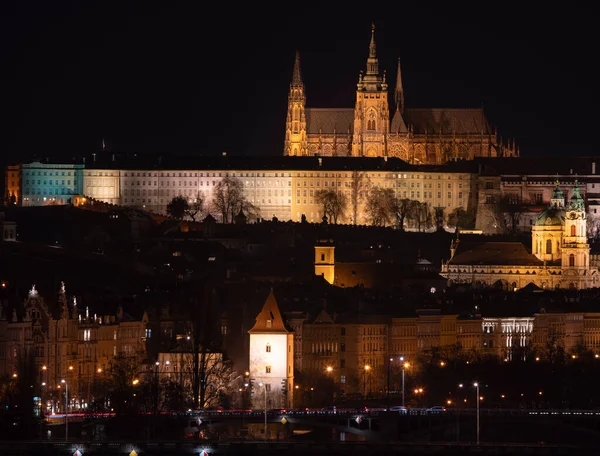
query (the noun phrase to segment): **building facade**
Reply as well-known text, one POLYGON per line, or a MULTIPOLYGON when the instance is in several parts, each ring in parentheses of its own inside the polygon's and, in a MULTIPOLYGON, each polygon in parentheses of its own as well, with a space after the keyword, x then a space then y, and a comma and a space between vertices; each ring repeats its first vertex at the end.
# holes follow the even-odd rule
POLYGON ((496 131, 489 123, 482 108, 468 109, 416 109, 405 106, 400 64, 399 60, 393 98, 394 112, 391 116, 390 97, 385 71, 380 70, 375 40, 375 28, 373 25, 366 66, 366 70, 359 73, 354 108, 310 108, 306 106, 307 98, 300 68, 300 56, 297 52, 289 91, 284 148, 284 155, 307 156, 397 157, 412 164, 441 164, 454 159, 471 159, 475 157, 499 157, 518 156, 518 150, 514 143, 504 144, 498 137, 496 131))
POLYGON ((89 309, 79 309, 75 297, 68 297, 63 283, 54 302, 45 300, 33 285, 21 307, 13 308, 11 315, 7 315, 4 308, 0 308, 0 376, 18 376, 20 366, 31 355, 36 375, 34 387, 42 401, 44 413, 64 412, 64 379, 69 389, 69 412, 85 408, 93 399, 95 386, 103 380, 108 373, 112 361, 118 356, 138 355, 145 351, 145 328, 147 318, 129 322, 120 309, 116 315, 90 315, 89 309))
POLYGON ((248 331, 250 339, 249 348, 249 371, 252 384, 252 403, 254 408, 289 408, 293 405, 294 382, 294 343, 293 332, 288 327, 280 312, 278 305, 272 289, 261 311, 256 318, 255 325, 248 331))
POLYGON ((520 242, 462 242, 458 237, 452 242, 450 259, 442 264, 441 275, 446 278, 450 284, 459 283, 468 283, 484 286, 496 286, 515 291, 530 284, 543 289, 563 288, 578 289, 599 287, 600 281, 597 266, 590 261, 590 248, 587 235, 587 212, 585 203, 576 180, 572 194, 567 203, 557 181, 548 208, 539 214, 532 229, 532 239, 531 254, 520 242))

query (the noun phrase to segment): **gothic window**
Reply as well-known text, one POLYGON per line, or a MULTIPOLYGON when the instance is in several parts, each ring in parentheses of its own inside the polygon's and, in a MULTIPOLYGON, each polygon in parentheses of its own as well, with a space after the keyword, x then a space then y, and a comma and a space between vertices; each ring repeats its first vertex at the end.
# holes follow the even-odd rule
POLYGON ((575 225, 571 225, 571 236, 576 236, 576 229, 575 225))
POLYGON ((574 267, 575 265, 575 258, 574 254, 570 254, 569 259, 569 265, 570 267, 574 267))
POLYGON ((266 371, 264 371, 268 374, 272 373, 271 372, 271 366, 266 366, 266 371))
POLYGON ((268 344, 266 346, 266 352, 269 353, 271 352, 271 346, 272 345, 268 344))
POLYGON ((325 256, 322 252, 321 257, 321 261, 325 261, 325 256))
POLYGON ((552 242, 549 238, 546 242, 546 254, 552 254, 552 242))

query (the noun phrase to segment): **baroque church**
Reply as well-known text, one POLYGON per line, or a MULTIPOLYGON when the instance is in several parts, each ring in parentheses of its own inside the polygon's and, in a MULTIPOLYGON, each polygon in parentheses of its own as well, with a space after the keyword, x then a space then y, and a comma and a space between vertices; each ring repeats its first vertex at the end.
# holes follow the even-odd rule
POLYGON ((386 71, 380 72, 375 40, 375 28, 373 24, 365 71, 359 74, 354 108, 310 108, 306 106, 306 95, 300 68, 300 57, 297 51, 289 92, 284 149, 284 155, 305 156, 396 157, 413 164, 443 164, 450 160, 469 159, 476 157, 512 157, 520 155, 513 141, 505 145, 485 116, 483 108, 463 109, 433 108, 422 109, 405 107, 400 64, 399 60, 393 97, 396 110, 391 117, 386 71))
POLYGON ((452 242, 450 259, 442 264, 441 275, 447 279, 449 285, 456 283, 468 283, 478 286, 499 286, 514 291, 527 286, 532 286, 547 289, 565 288, 570 289, 586 289, 600 286, 600 277, 596 266, 590 264, 590 247, 587 236, 587 218, 584 199, 581 194, 576 180, 568 205, 557 181, 548 207, 539 214, 532 229, 532 239, 531 254, 521 242, 470 242, 459 239, 458 234, 452 242))

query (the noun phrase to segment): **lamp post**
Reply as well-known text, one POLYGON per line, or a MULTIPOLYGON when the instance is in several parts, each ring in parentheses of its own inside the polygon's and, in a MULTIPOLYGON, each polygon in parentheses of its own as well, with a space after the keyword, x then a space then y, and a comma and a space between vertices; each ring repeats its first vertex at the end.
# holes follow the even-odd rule
POLYGON ((479 386, 479 382, 475 382, 474 385, 476 388, 477 397, 476 400, 476 407, 477 411, 476 413, 477 433, 476 431, 477 439, 477 445, 479 445, 480 441, 480 405, 479 386))
POLYGON ((266 384, 260 383, 259 386, 263 386, 264 388, 264 439, 266 442, 267 438, 267 388, 266 384))
POLYGON ((402 356, 399 358, 402 364, 402 406, 405 407, 405 368, 404 357, 402 356))
POLYGON ((364 367, 363 378, 363 396, 366 397, 366 375, 369 370, 370 370, 370 366, 369 365, 365 365, 364 367))
POLYGON ((65 440, 68 441, 68 383, 63 379, 62 378, 61 383, 65 385, 65 440))

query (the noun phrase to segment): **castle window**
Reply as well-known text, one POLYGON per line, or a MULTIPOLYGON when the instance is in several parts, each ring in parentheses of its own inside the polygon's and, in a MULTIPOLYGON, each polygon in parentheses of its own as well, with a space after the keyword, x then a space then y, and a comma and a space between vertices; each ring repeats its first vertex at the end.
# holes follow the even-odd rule
POLYGON ((321 261, 325 261, 325 256, 322 252, 321 257, 321 261))
POLYGON ((270 320, 266 320, 266 328, 270 329, 271 327, 272 329, 272 320, 268 319, 270 320))
POLYGON ((570 267, 574 267, 575 265, 575 258, 574 254, 570 254, 569 259, 569 265, 570 267))
POLYGON ((272 345, 268 344, 266 346, 266 352, 269 353, 271 352, 271 346, 272 345))
POLYGON ((552 254, 552 242, 549 238, 546 243, 546 254, 552 254))
POLYGON ((271 372, 271 366, 266 366, 266 368, 265 372, 268 374, 272 373, 271 372))
POLYGON ((575 225, 571 225, 571 236, 576 236, 576 229, 575 225))

